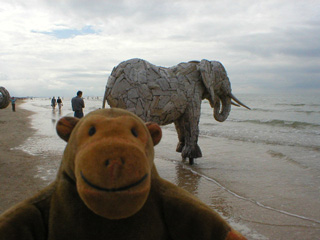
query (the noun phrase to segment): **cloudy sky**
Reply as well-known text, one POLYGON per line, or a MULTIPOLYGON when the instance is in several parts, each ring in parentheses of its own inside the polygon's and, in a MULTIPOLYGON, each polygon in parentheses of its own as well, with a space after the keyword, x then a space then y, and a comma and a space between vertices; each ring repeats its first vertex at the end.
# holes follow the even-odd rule
POLYGON ((264 1, 248 0, 191 0, 150 0, 146 1, 130 0, 1 0, 0 11, 0 86, 5 86, 13 96, 73 96, 79 88, 87 96, 102 96, 108 77, 114 66, 125 60, 132 58, 142 58, 154 64, 169 67, 185 61, 206 59, 220 61, 226 68, 232 85, 233 93, 277 92, 300 93, 318 92, 320 88, 320 0, 268 0, 264 1))

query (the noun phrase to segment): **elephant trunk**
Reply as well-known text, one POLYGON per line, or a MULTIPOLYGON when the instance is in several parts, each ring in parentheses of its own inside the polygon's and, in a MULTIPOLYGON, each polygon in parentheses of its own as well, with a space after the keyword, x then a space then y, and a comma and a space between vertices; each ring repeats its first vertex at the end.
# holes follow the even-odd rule
POLYGON ((216 96, 214 97, 213 108, 214 108, 213 115, 216 120, 220 122, 221 122, 225 121, 228 117, 231 110, 231 99, 229 96, 225 95, 224 95, 221 97, 216 96), (222 106, 222 110, 221 108, 222 106))
POLYGON ((240 106, 247 108, 248 110, 252 110, 249 107, 244 104, 239 100, 231 93, 227 94, 225 94, 220 97, 216 95, 213 96, 215 96, 213 102, 213 104, 211 99, 209 100, 211 107, 215 108, 214 109, 213 112, 214 117, 217 121, 221 122, 225 121, 228 117, 231 110, 231 104, 235 105, 239 107, 240 106), (234 100, 237 104, 231 101, 234 100), (222 105, 222 110, 221 108, 222 105))

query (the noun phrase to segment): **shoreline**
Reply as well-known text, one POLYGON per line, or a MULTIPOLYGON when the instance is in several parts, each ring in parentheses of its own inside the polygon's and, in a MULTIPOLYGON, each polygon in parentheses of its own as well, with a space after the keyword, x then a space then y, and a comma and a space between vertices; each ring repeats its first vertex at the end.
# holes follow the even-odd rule
POLYGON ((0 214, 7 210, 18 203, 32 196, 47 185, 47 182, 46 182, 34 177, 37 173, 36 165, 44 160, 42 156, 33 156, 21 150, 15 149, 17 147, 24 143, 23 142, 34 134, 37 131, 31 127, 31 122, 30 117, 35 113, 19 107, 24 101, 17 101, 16 106, 16 112, 12 111, 11 106, 0 110, 0 125, 1 129, 0 144, 0 214))

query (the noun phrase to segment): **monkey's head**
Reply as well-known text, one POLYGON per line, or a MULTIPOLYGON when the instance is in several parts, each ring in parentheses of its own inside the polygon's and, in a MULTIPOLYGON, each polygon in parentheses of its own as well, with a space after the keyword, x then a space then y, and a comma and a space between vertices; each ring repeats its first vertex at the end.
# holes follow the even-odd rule
POLYGON ((145 123, 135 115, 125 110, 113 108, 114 109, 101 109, 92 112, 80 120, 72 117, 64 117, 59 120, 56 127, 58 135, 67 142, 62 164, 63 171, 71 178, 75 181, 77 190, 80 197, 87 207, 96 214, 109 219, 120 219, 129 217, 135 214, 142 208, 146 201, 151 187, 151 171, 153 167, 154 153, 154 146, 160 142, 162 136, 160 127, 154 123, 145 123))

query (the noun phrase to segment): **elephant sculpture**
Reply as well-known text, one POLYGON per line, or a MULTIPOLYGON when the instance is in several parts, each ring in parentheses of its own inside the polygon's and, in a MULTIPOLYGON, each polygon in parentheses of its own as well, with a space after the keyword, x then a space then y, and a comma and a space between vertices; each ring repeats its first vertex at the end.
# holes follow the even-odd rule
POLYGON ((5 108, 9 105, 10 99, 10 95, 8 91, 3 87, 0 87, 0 109, 4 109, 5 108))
POLYGON ((197 142, 198 142, 201 101, 206 98, 213 109, 214 118, 221 123, 226 120, 231 109, 231 104, 244 107, 249 108, 238 100, 231 92, 231 88, 228 76, 223 66, 220 62, 207 60, 184 62, 172 67, 168 68, 156 66, 142 59, 131 59, 121 63, 113 69, 107 83, 102 107, 105 108, 105 100, 112 107, 122 108, 134 113, 146 122, 151 121, 163 126, 174 122, 179 141, 177 146, 176 151, 181 153, 183 159, 189 158, 189 163, 193 164, 195 158, 199 158, 203 156, 197 142), (232 102, 233 99, 236 103, 232 102))

